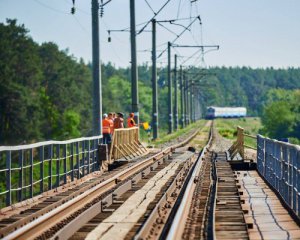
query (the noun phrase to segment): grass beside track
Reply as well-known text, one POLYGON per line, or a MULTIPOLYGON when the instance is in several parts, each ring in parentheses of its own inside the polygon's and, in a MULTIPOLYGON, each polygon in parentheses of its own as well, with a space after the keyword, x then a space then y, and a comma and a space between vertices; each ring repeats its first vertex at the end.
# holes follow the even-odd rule
MULTIPOLYGON (((260 119, 261 118, 255 117, 247 117, 249 118, 229 119, 216 119, 215 122, 215 126, 221 135, 226 138, 232 140, 236 140, 237 131, 237 127, 239 126, 243 128, 244 128, 244 133, 247 134, 255 136, 258 134, 259 130, 262 126, 260 119)), ((244 140, 245 140, 245 144, 250 146, 252 147, 256 147, 256 140, 245 137, 244 140)))
POLYGON ((179 129, 171 134, 168 134, 167 131, 160 132, 159 138, 155 141, 152 141, 151 144, 152 144, 156 147, 160 145, 171 141, 177 138, 182 135, 186 134, 190 132, 194 129, 199 129, 203 127, 207 121, 203 119, 191 124, 185 128, 181 129, 179 129))

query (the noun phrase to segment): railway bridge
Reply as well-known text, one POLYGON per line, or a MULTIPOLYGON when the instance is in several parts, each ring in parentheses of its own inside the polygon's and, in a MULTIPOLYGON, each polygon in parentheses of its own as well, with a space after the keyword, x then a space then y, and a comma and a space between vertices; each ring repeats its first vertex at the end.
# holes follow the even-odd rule
POLYGON ((5 177, 5 191, 1 191, 0 236, 4 239, 300 239, 299 215, 300 217, 299 176, 300 147, 268 138, 259 135, 253 136, 245 134, 242 128, 237 127, 237 138, 233 144, 220 136, 212 121, 206 121, 205 124, 198 124, 188 133, 159 148, 147 148, 140 142, 137 128, 117 130, 114 134, 112 146, 109 150, 100 143, 101 137, 83 138, 66 141, 51 141, 12 147, 0 147, 1 161, 6 161, 6 167, 0 169, 0 173, 5 177), (245 138, 255 139, 257 145, 251 150, 245 143, 245 138))
MULTIPOLYGON (((144 0, 151 13, 151 17, 141 24, 136 24, 135 4, 140 1, 129 0, 130 27, 118 30, 107 30, 111 43, 111 32, 130 32, 130 67, 123 72, 130 72, 130 83, 131 111, 135 116, 135 123, 139 124, 140 109, 137 52, 151 52, 151 75, 147 76, 149 83, 148 89, 152 94, 152 107, 149 116, 152 120, 153 139, 158 140, 159 114, 165 114, 164 122, 168 128, 170 140, 155 147, 148 147, 141 141, 138 127, 115 129, 111 145, 102 144, 102 86, 100 54, 99 17, 103 17, 105 6, 112 0, 91 0, 90 15, 78 7, 79 11, 91 16, 92 30, 92 65, 82 65, 91 71, 93 95, 92 137, 85 137, 63 141, 48 141, 16 146, 0 146, 0 239, 52 239, 56 240, 135 239, 140 240, 163 239, 236 239, 263 240, 300 239, 300 147, 258 135, 247 135, 241 127, 237 127, 237 136, 233 142, 222 137, 215 126, 214 120, 199 120, 201 116, 202 98, 208 99, 207 103, 211 104, 208 86, 213 86, 220 91, 214 92, 211 96, 220 94, 222 89, 236 88, 234 81, 224 87, 206 76, 214 76, 203 59, 205 54, 219 49, 219 45, 204 45, 202 33, 202 19, 198 12, 197 0, 178 1, 176 18, 161 19, 161 13, 171 0, 159 2, 159 8, 152 8, 153 1, 144 0), (157 60, 166 53, 165 79, 161 79, 167 91, 159 91, 157 69, 157 60), (143 32, 151 32, 151 46, 147 47, 147 41, 142 40, 146 48, 137 50, 136 37, 143 32), (157 44, 157 38, 164 39, 163 34, 157 32, 156 26, 171 34, 163 44, 157 44), (197 49, 187 57, 178 53, 179 49, 197 49), (255 141, 255 146, 247 146, 247 137, 255 141), (186 33, 191 35, 192 43, 182 36, 186 33), (158 104, 158 94, 164 94, 164 100, 158 104), (179 14, 188 5, 187 16, 179 14), (185 128, 184 134, 178 136, 178 128, 185 128), (159 112, 159 104, 167 102, 163 110, 159 112), (191 58, 195 62, 189 65, 191 58)), ((15 43, 9 38, 3 40, 11 48, 1 46, 1 50, 6 50, 0 65, 5 67, 2 86, 10 85, 0 93, 19 88, 17 92, 13 91, 4 97, 21 95, 32 87, 28 99, 43 92, 54 81, 42 79, 48 75, 56 76, 52 88, 65 93, 58 95, 57 101, 47 101, 47 105, 54 106, 73 89, 81 90, 77 83, 87 81, 85 76, 76 81, 70 80, 78 73, 65 77, 69 72, 59 74, 61 69, 36 68, 35 63, 43 65, 44 59, 36 43, 26 37, 15 43), (37 51, 36 55, 19 55, 17 48, 37 51), (28 69, 26 59, 36 59, 28 69), (22 88, 29 78, 27 88, 22 88), (67 88, 71 82, 74 88, 67 88), (34 79, 42 82, 37 85, 34 79), (35 71, 35 75, 26 75, 35 71)), ((73 57, 67 56, 60 58, 53 57, 53 66, 66 62, 61 68, 76 69, 78 65, 73 57)), ((281 86, 290 78, 278 74, 268 86, 281 86)), ((8 110, 18 101, 21 107, 28 98, 12 98, 4 103, 8 110)), ((40 104, 27 106, 27 118, 39 107, 48 113, 43 100, 40 104)), ((71 13, 78 24, 85 30, 76 17, 77 2, 72 0, 71 13)), ((255 84, 257 92, 267 93, 259 89, 268 77, 257 77, 260 82, 255 84)), ((244 117, 247 109, 241 109, 237 114, 225 114, 225 117, 244 117)), ((1 34, 10 36, 26 35, 26 28, 19 33, 1 34)), ((252 88, 247 74, 245 88, 252 88)), ((226 97, 215 99, 224 106, 226 97)), ((218 116, 216 107, 211 107, 214 118, 218 116)), ((115 13, 111 15, 123 24, 123 20, 115 13)), ((56 8, 40 3, 44 7, 57 12, 56 8)), ((66 110, 67 103, 61 106, 61 114, 66 110)), ((2 121, 3 126, 11 126, 11 122, 2 121)), ((241 93, 235 89, 230 98, 241 93)), ((147 14, 143 9, 139 9, 139 15, 147 14)), ((251 105, 255 106, 254 101, 259 95, 254 95, 251 105)), ((8 21, 14 29, 16 28, 14 21, 8 21)), ((124 45, 117 50, 126 52, 124 45)), ((43 99, 50 99, 46 93, 43 99)), ((280 14, 273 14, 277 19, 280 14)), ((241 99, 236 104, 245 102, 241 99)), ((294 82, 298 80, 295 73, 294 82)), ((29 101, 33 103, 37 97, 29 101)), ((83 110, 88 106, 82 105, 83 110)))

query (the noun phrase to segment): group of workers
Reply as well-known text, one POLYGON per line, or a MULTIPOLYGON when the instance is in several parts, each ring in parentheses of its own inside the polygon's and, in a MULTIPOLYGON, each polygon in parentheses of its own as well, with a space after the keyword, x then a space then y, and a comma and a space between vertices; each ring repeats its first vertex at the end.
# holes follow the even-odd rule
MULTIPOLYGON (((103 144, 109 144, 111 143, 111 139, 114 131, 114 129, 123 128, 125 127, 124 122, 124 117, 123 113, 120 112, 116 114, 115 113, 103 114, 102 124, 103 144)), ((129 128, 137 126, 134 119, 134 113, 130 113, 127 119, 127 127, 129 128)))

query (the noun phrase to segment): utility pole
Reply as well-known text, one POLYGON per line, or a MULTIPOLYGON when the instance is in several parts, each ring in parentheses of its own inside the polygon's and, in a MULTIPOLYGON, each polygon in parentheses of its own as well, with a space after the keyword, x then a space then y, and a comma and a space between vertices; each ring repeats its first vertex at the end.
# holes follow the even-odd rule
POLYGON ((197 92, 196 94, 195 92, 194 97, 194 107, 195 105, 194 116, 193 114, 194 121, 197 121, 198 109, 197 92))
POLYGON ((174 90, 175 98, 174 114, 175 116, 175 126, 174 128, 176 132, 178 129, 178 98, 177 94, 178 89, 177 78, 177 54, 175 54, 174 65, 175 63, 174 70, 174 84, 175 92, 174 90))
POLYGON ((189 125, 189 118, 188 120, 189 112, 189 99, 188 84, 188 76, 186 72, 185 77, 185 124, 186 126, 189 125))
POLYGON ((173 127, 172 107, 172 89, 171 72, 171 44, 172 43, 168 42, 168 106, 169 120, 168 127, 169 125, 168 133, 172 133, 173 127))
POLYGON ((190 93, 190 116, 189 114, 190 123, 194 122, 193 121, 193 107, 194 109, 193 102, 193 81, 192 79, 191 84, 189 87, 190 91, 189 89, 190 93))
POLYGON ((139 111, 138 86, 138 81, 137 62, 136 41, 136 30, 135 25, 136 27, 135 20, 135 0, 130 0, 130 29, 131 49, 131 85, 132 105, 132 112, 134 112, 136 125, 137 124, 139 124, 139 111))
POLYGON ((198 120, 196 115, 197 115, 198 108, 197 110, 198 106, 197 95, 196 93, 194 96, 194 103, 195 109, 193 117, 194 118, 194 122, 196 122, 198 120))
POLYGON ((102 101, 101 78, 101 72, 99 42, 99 5, 98 0, 92 0, 92 10, 91 8, 92 14, 92 61, 93 83, 93 134, 94 136, 102 134, 102 101))
POLYGON ((184 94, 183 79, 183 73, 182 66, 180 66, 180 97, 181 115, 181 119, 180 124, 181 122, 181 128, 184 128, 184 94))
POLYGON ((157 139, 158 137, 158 113, 157 94, 157 78, 156 59, 156 21, 154 18, 152 21, 152 121, 153 135, 153 139, 157 139))
POLYGON ((187 96, 187 92, 186 83, 187 79, 186 81, 187 76, 186 72, 184 72, 183 77, 183 90, 184 106, 184 124, 186 128, 187 124, 187 100, 186 102, 187 96))

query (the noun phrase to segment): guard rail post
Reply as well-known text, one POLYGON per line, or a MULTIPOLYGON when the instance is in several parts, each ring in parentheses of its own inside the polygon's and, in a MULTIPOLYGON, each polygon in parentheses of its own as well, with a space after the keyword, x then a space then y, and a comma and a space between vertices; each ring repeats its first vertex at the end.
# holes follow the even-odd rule
POLYGON ((67 182, 67 145, 66 143, 63 147, 63 162, 64 176, 63 175, 64 184, 68 183, 67 182))
POLYGON ((71 171, 70 178, 71 176, 71 181, 74 181, 74 143, 71 143, 70 146, 70 151, 71 155, 70 160, 70 167, 71 171))
MULTIPOLYGON (((40 192, 41 194, 44 190, 44 146, 40 146, 39 149, 39 157, 41 161, 40 164, 40 181, 41 179, 40 184, 40 192)), ((22 192, 22 187, 21 190, 22 192)))
POLYGON ((30 182, 30 198, 34 197, 33 196, 33 189, 34 191, 33 186, 33 150, 31 147, 29 155, 30 166, 29 168, 30 170, 28 171, 30 171, 29 176, 30 180, 29 178, 30 182))
POLYGON ((20 189, 18 195, 18 201, 22 201, 23 199, 23 160, 24 152, 25 151, 21 150, 19 152, 18 150, 19 156, 19 165, 18 163, 19 169, 19 187, 20 189))
POLYGON ((6 192, 7 190, 6 204, 7 206, 11 205, 11 195, 12 197, 11 190, 11 151, 7 151, 6 160, 6 167, 7 171, 6 178, 6 192))
POLYGON ((52 182, 52 173, 53 157, 53 145, 51 144, 48 145, 48 149, 49 165, 48 174, 49 178, 48 179, 48 189, 51 190, 52 188, 53 183, 52 182))

